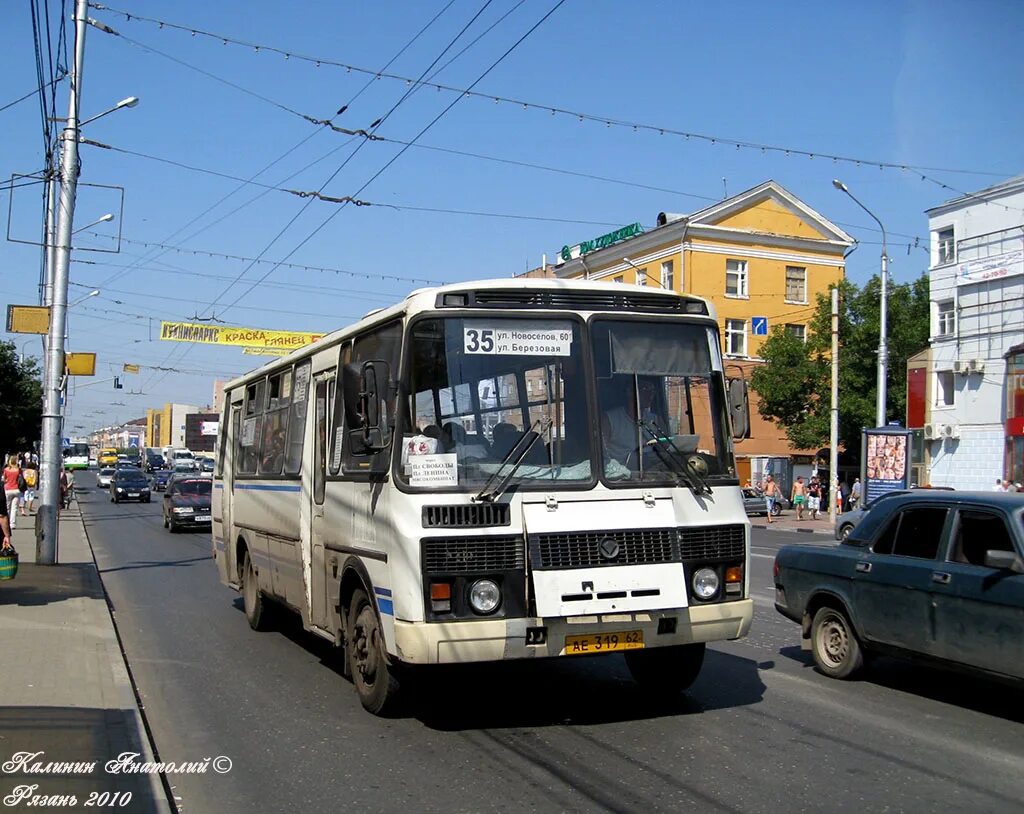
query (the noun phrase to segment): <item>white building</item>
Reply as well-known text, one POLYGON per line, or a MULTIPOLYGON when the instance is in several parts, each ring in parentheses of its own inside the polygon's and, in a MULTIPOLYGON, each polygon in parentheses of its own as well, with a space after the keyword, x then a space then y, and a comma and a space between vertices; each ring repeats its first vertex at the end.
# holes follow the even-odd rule
POLYGON ((1024 466, 1024 425, 1024 392, 1018 386, 1019 376, 1007 376, 1007 352, 1024 342, 1024 176, 1019 176, 989 188, 954 199, 927 211, 931 239, 930 296, 932 310, 930 352, 927 362, 925 445, 927 476, 932 485, 946 485, 961 489, 991 489, 997 478, 1021 479, 1024 466), (1016 447, 1013 437, 1022 436, 1016 447))

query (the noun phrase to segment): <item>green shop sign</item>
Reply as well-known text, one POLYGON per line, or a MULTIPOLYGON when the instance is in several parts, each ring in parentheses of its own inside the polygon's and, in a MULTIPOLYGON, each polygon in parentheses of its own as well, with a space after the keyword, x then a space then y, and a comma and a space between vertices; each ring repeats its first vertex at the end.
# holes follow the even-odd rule
POLYGON ((562 261, 568 261, 591 252, 605 248, 621 241, 643 233, 643 226, 639 223, 634 223, 588 241, 584 241, 574 247, 564 246, 561 251, 561 257, 562 261))

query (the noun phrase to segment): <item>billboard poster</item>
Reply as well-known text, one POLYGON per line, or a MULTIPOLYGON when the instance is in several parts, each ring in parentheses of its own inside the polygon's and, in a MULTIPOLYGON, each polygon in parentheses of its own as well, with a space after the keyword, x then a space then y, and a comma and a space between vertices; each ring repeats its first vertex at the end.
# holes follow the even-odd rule
POLYGON ((862 460, 864 492, 864 502, 869 503, 881 495, 891 491, 908 489, 910 485, 910 475, 911 431, 901 428, 864 429, 862 440, 862 460))
POLYGON ((219 421, 200 421, 200 435, 205 436, 217 436, 219 431, 219 421))

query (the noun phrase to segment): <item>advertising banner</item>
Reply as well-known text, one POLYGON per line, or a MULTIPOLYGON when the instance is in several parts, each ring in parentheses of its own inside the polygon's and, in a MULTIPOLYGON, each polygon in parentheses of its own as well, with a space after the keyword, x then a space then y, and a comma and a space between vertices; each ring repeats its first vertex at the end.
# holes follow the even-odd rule
POLYGON ((200 421, 200 434, 204 436, 217 436, 219 431, 219 421, 200 421))
POLYGON ((965 285, 990 281, 1024 274, 1024 250, 1018 250, 994 256, 967 261, 958 265, 956 277, 956 286, 965 285))
POLYGON ((160 339, 166 341, 189 342, 288 351, 297 349, 316 341, 325 334, 320 333, 268 330, 256 328, 162 321, 161 326, 160 339))
POLYGON ((904 428, 886 428, 864 429, 862 440, 862 460, 864 492, 864 502, 868 503, 883 494, 891 491, 908 489, 910 485, 910 476, 911 432, 904 428))

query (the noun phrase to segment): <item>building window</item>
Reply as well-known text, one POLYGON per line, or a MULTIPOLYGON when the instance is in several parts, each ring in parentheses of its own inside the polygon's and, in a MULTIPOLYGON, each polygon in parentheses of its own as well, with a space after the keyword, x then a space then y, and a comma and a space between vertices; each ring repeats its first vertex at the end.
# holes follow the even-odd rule
POLYGON ((736 356, 747 356, 747 336, 746 321, 740 320, 728 319, 726 322, 726 354, 736 356))
POLYGON ((636 279, 636 284, 639 286, 647 286, 647 268, 641 268, 637 270, 636 279))
POLYGON ((785 327, 786 332, 804 342, 806 341, 806 326, 801 324, 786 324, 785 327))
POLYGON ((955 262, 955 248, 954 229, 951 225, 950 227, 936 231, 936 265, 950 264, 955 262))
POLYGON ((613 278, 613 282, 616 283, 624 283, 624 276, 622 275, 618 275, 613 278))
POLYGON ((951 336, 955 333, 956 327, 956 314, 953 300, 947 300, 937 303, 937 325, 936 336, 946 337, 951 336))
POLYGON ((785 299, 788 302, 799 303, 807 303, 806 268, 802 267, 786 266, 786 280, 785 299))
POLYGON ((670 260, 662 262, 661 267, 661 287, 668 290, 674 290, 674 270, 673 261, 670 260))
POLYGON ((741 297, 746 298, 748 295, 747 261, 731 260, 727 260, 726 275, 726 288, 725 292, 727 296, 741 297))
POLYGON ((938 371, 936 374, 936 406, 940 407, 949 406, 953 406, 955 401, 954 376, 953 371, 938 371))

